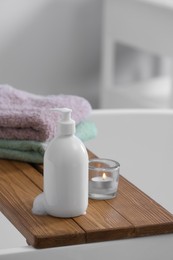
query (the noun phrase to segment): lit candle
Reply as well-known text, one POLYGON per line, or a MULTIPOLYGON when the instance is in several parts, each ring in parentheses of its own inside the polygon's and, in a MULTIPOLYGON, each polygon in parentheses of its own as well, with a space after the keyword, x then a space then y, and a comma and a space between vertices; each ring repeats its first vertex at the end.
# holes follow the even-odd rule
POLYGON ((117 193, 119 176, 119 172, 120 164, 114 160, 101 158, 94 158, 89 161, 89 197, 92 199, 96 199, 100 200, 107 199, 111 199, 115 197, 117 193))
POLYGON ((102 189, 107 189, 112 187, 113 178, 107 176, 106 173, 102 173, 104 174, 101 176, 94 177, 91 179, 92 185, 93 188, 102 189))

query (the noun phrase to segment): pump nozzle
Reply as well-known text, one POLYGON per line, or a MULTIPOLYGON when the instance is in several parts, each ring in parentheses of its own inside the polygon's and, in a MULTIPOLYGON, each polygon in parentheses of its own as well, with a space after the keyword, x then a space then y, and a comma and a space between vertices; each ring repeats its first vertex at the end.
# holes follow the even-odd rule
POLYGON ((51 111, 60 112, 61 112, 62 116, 61 121, 59 121, 59 134, 62 135, 71 135, 75 133, 75 121, 71 119, 71 115, 72 109, 66 108, 54 108, 50 109, 51 111))
POLYGON ((62 121, 66 121, 71 120, 71 115, 72 109, 66 108, 53 108, 49 110, 53 111, 57 111, 62 113, 62 121))

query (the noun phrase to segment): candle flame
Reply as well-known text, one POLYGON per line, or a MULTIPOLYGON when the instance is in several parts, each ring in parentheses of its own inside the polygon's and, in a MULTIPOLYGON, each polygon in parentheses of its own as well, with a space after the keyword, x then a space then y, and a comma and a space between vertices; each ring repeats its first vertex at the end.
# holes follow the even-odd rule
POLYGON ((102 178, 104 180, 107 178, 106 173, 103 173, 102 178))

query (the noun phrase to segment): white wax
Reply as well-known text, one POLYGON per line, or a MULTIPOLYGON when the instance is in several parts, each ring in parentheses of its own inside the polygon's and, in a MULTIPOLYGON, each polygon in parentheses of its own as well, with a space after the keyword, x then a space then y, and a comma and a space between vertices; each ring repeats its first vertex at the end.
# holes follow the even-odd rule
POLYGON ((98 177, 94 177, 91 179, 91 183, 93 183, 93 186, 96 188, 100 188, 104 189, 106 188, 110 188, 112 187, 113 179, 113 178, 105 176, 107 177, 105 178, 104 178, 100 176, 98 177))

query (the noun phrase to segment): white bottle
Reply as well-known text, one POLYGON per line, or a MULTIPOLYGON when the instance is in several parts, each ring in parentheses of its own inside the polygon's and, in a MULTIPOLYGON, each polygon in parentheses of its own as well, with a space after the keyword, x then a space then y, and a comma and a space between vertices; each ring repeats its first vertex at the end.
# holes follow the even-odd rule
POLYGON ((72 110, 67 108, 58 108, 53 110, 62 112, 62 119, 58 125, 58 136, 53 139, 48 146, 45 153, 44 158, 44 206, 47 213, 53 216, 66 218, 73 217, 85 214, 88 204, 88 154, 86 149, 83 143, 74 135, 75 131, 75 122, 71 118, 71 114, 72 110))

